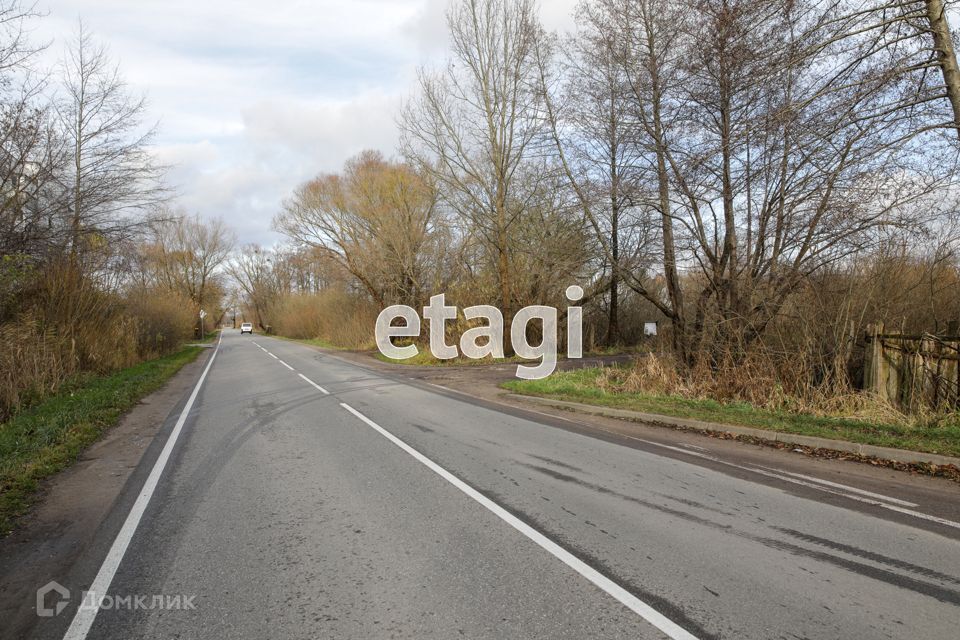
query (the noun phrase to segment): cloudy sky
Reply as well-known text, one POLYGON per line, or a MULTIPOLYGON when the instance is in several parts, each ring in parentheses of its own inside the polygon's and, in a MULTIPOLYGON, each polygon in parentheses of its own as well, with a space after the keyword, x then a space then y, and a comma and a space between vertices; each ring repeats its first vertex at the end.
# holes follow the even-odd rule
MULTIPOLYGON (((397 140, 395 116, 402 101, 412 94, 417 66, 440 64, 446 55, 445 16, 448 0, 40 0, 39 7, 48 15, 34 23, 34 40, 52 43, 45 54, 52 61, 59 59, 80 18, 117 60, 132 90, 147 94, 150 120, 160 122, 155 152, 162 162, 174 166, 168 179, 179 192, 178 204, 190 212, 226 218, 243 243, 273 244, 283 239, 269 230, 271 218, 293 186, 320 172, 337 170, 346 158, 368 147, 393 155, 397 140)), ((542 0, 542 17, 546 27, 562 31, 571 28, 570 14, 577 0, 542 0)))

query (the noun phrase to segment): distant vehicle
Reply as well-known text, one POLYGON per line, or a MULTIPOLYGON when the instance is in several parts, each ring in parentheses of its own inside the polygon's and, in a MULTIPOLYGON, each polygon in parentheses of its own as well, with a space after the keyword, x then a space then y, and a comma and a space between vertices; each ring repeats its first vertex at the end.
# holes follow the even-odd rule
POLYGON ((252 323, 242 323, 240 328, 241 332, 241 335, 245 333, 249 333, 252 335, 253 331, 253 327, 252 323))

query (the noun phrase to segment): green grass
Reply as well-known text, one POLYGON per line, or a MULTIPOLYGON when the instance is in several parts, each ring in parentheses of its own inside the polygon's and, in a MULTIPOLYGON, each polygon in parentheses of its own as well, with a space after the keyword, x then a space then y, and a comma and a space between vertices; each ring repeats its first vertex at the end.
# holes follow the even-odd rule
POLYGON ((103 432, 117 422, 121 415, 138 403, 141 398, 156 390, 185 365, 194 360, 203 351, 204 347, 187 347, 174 354, 142 363, 106 376, 80 376, 70 381, 55 395, 0 424, 0 536, 12 530, 15 518, 25 513, 34 499, 40 481, 69 466, 86 447, 98 439, 103 432))
POLYGON ((831 417, 764 409, 745 403, 724 403, 707 399, 695 399, 673 396, 620 392, 612 393, 599 388, 596 383, 601 370, 595 367, 566 372, 558 372, 545 379, 528 381, 513 380, 502 383, 502 387, 516 393, 557 399, 655 414, 751 427, 787 433, 822 437, 859 443, 955 456, 960 456, 960 419, 955 415, 945 420, 922 423, 912 426, 871 422, 855 418, 831 417))

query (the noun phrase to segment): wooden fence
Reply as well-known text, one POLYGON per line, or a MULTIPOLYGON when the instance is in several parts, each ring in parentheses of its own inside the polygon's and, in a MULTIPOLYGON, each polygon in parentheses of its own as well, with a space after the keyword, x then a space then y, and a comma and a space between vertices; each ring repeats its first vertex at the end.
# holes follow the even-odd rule
MULTIPOLYGON (((940 409, 960 409, 960 336, 885 334, 883 324, 867 326, 864 377, 864 389, 877 395, 904 411, 914 411, 923 406, 940 409)), ((955 327, 951 327, 951 334, 957 333, 955 327)))

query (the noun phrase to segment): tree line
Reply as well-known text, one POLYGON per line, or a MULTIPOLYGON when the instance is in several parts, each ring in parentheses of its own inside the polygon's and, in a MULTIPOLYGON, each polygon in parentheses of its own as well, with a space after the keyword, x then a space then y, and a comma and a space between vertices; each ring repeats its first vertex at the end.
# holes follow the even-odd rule
POLYGON ((52 68, 42 66, 40 53, 52 45, 30 42, 31 25, 44 18, 29 4, 14 0, 0 1, 0 392, 0 419, 56 390, 69 378, 85 372, 107 372, 179 348, 185 339, 192 337, 200 308, 217 318, 227 286, 219 267, 233 249, 232 233, 220 222, 205 222, 172 209, 172 191, 164 180, 165 168, 157 163, 149 150, 156 130, 145 121, 145 100, 129 88, 106 47, 81 23, 52 68))
POLYGON ((496 302, 507 318, 525 304, 561 304, 564 287, 577 283, 587 289, 588 329, 596 346, 640 343, 643 323, 656 320, 676 366, 685 370, 735 368, 758 357, 779 373, 802 361, 803 385, 855 384, 859 335, 867 322, 878 321, 918 331, 942 332, 959 316, 956 165, 960 124, 960 80, 946 5, 939 0, 709 0, 693 5, 675 0, 584 0, 575 11, 576 32, 564 36, 544 31, 535 0, 455 0, 447 15, 450 49, 446 65, 419 70, 417 89, 397 115, 401 138, 395 160, 367 151, 348 161, 341 172, 320 175, 292 192, 273 222, 291 241, 285 249, 250 248, 246 257, 275 253, 246 294, 273 300, 260 303, 267 324, 291 322, 283 301, 296 300, 297 310, 315 309, 302 298, 330 289, 367 300, 376 307, 397 303, 421 306, 431 293, 442 292, 459 305, 496 302), (308 254, 318 277, 298 280, 285 270, 308 254))

